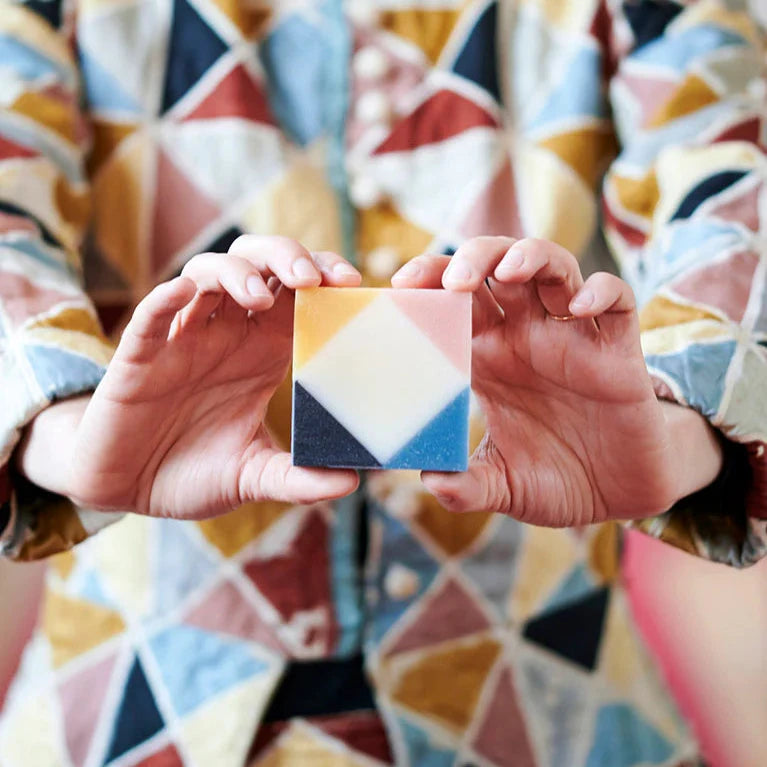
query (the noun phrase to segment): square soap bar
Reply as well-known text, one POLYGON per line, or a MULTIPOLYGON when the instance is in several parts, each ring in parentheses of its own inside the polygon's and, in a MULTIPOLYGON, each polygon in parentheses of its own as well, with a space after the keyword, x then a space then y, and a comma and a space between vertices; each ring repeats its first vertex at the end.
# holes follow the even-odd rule
POLYGON ((296 292, 293 362, 293 419, 292 452, 294 465, 350 468, 461 471, 467 468, 471 356, 471 294, 442 290, 342 288, 312 288, 296 292))

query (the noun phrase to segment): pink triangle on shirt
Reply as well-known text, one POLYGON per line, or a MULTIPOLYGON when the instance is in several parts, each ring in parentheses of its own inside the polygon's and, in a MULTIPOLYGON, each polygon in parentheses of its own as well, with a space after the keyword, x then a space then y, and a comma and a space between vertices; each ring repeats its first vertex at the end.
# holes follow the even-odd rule
POLYGON ((184 623, 213 632, 217 632, 239 637, 251 641, 260 643, 281 653, 286 651, 271 627, 252 604, 248 602, 237 587, 229 581, 225 581, 212 592, 183 619, 184 623))
POLYGON ((527 725, 519 705, 513 683, 510 668, 504 667, 499 676, 483 721, 472 745, 478 753, 500 767, 536 767, 536 761, 529 741, 527 725))
POLYGON ((455 579, 449 579, 434 595, 424 597, 422 610, 413 623, 397 638, 392 647, 386 650, 386 655, 389 656, 459 638, 485 630, 490 626, 489 620, 462 586, 455 579))
POLYGON ((157 153, 156 193, 152 229, 151 248, 153 277, 164 278, 167 265, 210 223, 221 215, 221 211, 170 159, 160 148, 157 153))
POLYGON ((460 227, 461 234, 468 238, 483 235, 491 235, 521 237, 524 233, 520 217, 513 174, 511 164, 507 161, 503 165, 490 184, 473 203, 460 227))
POLYGON ((112 654, 106 658, 78 672, 64 681, 59 688, 60 701, 64 719, 64 728, 67 745, 72 762, 76 765, 83 765, 86 761, 93 736, 104 708, 103 704, 118 655, 112 654))

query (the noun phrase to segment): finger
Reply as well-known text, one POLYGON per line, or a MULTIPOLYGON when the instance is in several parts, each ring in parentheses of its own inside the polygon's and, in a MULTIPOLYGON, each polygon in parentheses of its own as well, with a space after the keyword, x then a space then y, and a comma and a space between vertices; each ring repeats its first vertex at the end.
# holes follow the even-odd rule
POLYGON ((472 457, 467 472, 454 474, 431 472, 423 472, 421 476, 424 486, 433 494, 443 507, 450 511, 462 512, 477 511, 488 511, 508 513, 511 507, 510 493, 506 482, 492 463, 484 459, 472 457))
POLYGON ((339 255, 329 251, 311 252, 312 261, 322 274, 322 284, 332 286, 358 286, 362 280, 362 275, 353 265, 339 255))
MULTIPOLYGON (((547 314, 559 317, 569 315, 569 302, 584 283, 577 260, 569 251, 554 242, 538 239, 524 239, 518 241, 509 249, 495 269, 493 289, 502 307, 506 308, 507 303, 518 302, 521 296, 519 290, 515 290, 513 286, 518 285, 534 286, 538 300, 547 314)), ((533 297, 528 294, 527 300, 533 297)))
MULTIPOLYGON (((405 264, 392 277, 392 286, 398 289, 416 288, 429 289, 438 289, 442 287, 443 275, 450 262, 450 257, 441 255, 423 255, 415 258, 405 264)), ((503 321, 503 313, 483 280, 474 293, 474 299, 472 303, 472 330, 474 336, 481 334, 492 325, 503 321)))
POLYGON ((136 363, 148 360, 166 343, 174 317, 194 298, 196 290, 193 282, 184 277, 178 277, 170 281, 158 285, 138 304, 122 335, 117 354, 126 361, 136 363))
POLYGON ((331 500, 348 495, 356 490, 359 484, 359 476, 354 470, 335 470, 293 466, 290 453, 276 450, 271 450, 260 454, 259 459, 246 467, 244 474, 244 494, 246 499, 259 500, 268 499, 298 504, 309 504, 324 500, 331 500))
POLYGON ((206 253, 195 256, 183 268, 182 275, 195 283, 197 293, 194 300, 182 315, 181 323, 184 327, 207 322, 212 312, 216 310, 224 296, 230 296, 236 304, 246 311, 263 311, 273 304, 273 296, 266 286, 262 277, 253 265, 245 259, 227 254, 206 253))
POLYGON ((443 284, 446 289, 474 291, 492 274, 496 266, 515 241, 512 237, 476 237, 462 244, 452 257, 443 277, 443 284))
POLYGON ((271 273, 278 277, 282 283, 291 288, 311 287, 320 285, 322 281, 322 274, 313 261, 310 253, 298 242, 286 237, 274 236, 242 235, 233 242, 229 249, 229 254, 246 259, 266 277, 271 273))
POLYGON ((601 336, 610 343, 623 339, 633 347, 639 345, 639 323, 635 297, 629 285, 617 276, 604 272, 599 272, 591 275, 570 302, 569 311, 575 316, 585 318, 594 318, 597 322, 601 336))

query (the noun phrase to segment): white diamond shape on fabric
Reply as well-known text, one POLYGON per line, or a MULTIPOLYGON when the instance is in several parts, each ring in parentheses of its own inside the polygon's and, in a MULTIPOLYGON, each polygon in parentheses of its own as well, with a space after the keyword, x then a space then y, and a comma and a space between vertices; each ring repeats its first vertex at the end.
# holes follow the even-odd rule
POLYGON ((469 381, 433 343, 424 332, 399 310, 387 295, 382 295, 366 307, 327 342, 301 370, 296 380, 383 465, 388 461, 469 385, 469 381))

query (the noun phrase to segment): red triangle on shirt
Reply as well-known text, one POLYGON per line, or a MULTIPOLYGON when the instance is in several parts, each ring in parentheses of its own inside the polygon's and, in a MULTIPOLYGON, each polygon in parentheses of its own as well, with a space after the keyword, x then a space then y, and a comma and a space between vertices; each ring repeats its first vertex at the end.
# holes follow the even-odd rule
POLYGON ((192 112, 184 117, 184 121, 220 118, 221 117, 237 117, 260 123, 275 124, 264 89, 251 76, 242 64, 238 64, 215 86, 214 90, 195 107, 192 112))
POLYGON ((443 141, 474 127, 497 127, 497 121, 484 109, 472 101, 452 91, 443 90, 436 93, 395 126, 385 141, 375 150, 374 154, 380 154, 399 151, 409 151, 419 147, 443 141))
POLYGON ((25 158, 34 157, 38 155, 36 151, 11 141, 3 136, 0 136, 0 159, 7 159, 20 157, 25 158))

